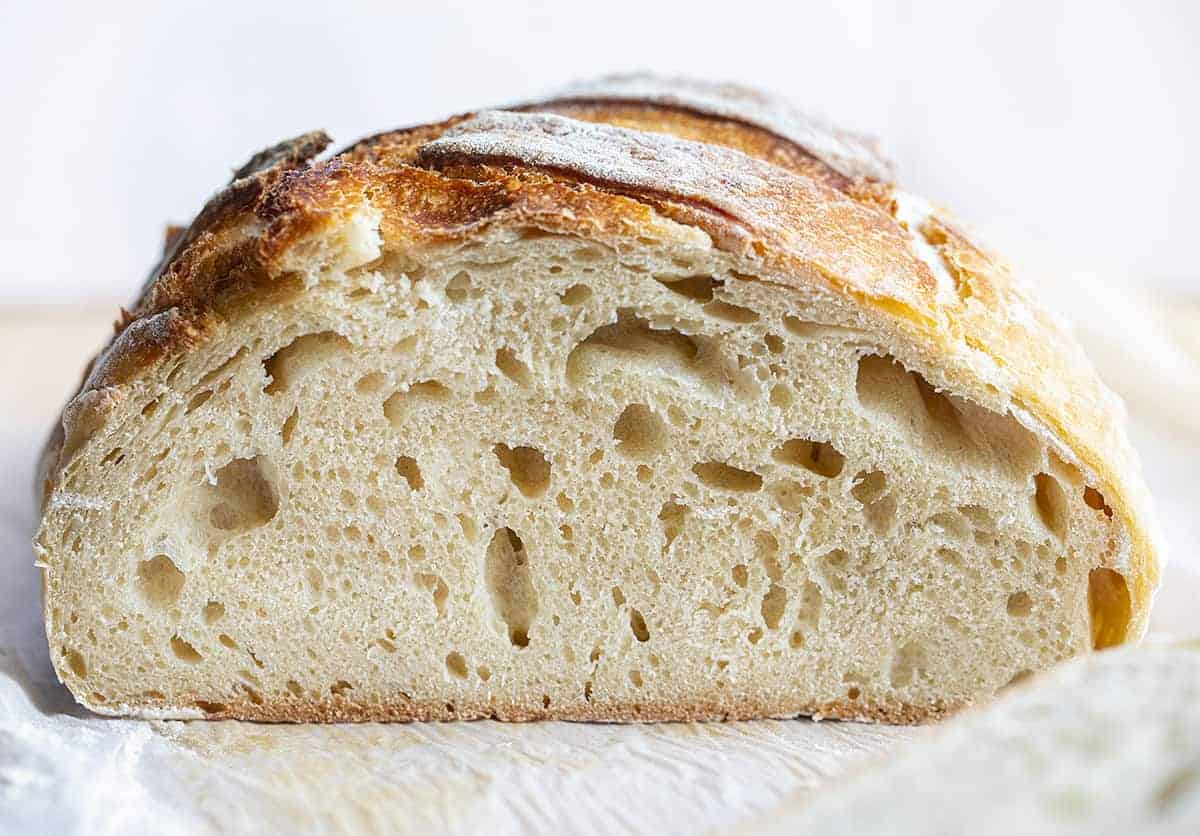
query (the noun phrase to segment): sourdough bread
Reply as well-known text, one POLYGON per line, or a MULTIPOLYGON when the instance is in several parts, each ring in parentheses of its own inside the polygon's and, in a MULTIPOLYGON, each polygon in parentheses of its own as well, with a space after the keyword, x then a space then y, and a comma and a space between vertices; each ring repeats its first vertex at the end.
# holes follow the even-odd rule
POLYGON ((260 153, 180 232, 69 405, 46 451, 36 552, 44 578, 46 630, 57 673, 82 703, 102 713, 273 720, 506 719, 684 719, 811 715, 914 723, 989 697, 1014 679, 1143 633, 1158 573, 1145 492, 1118 405, 1063 327, 945 212, 896 187, 874 145, 739 88, 621 79, 590 85, 547 102, 378 135, 322 160, 327 138, 314 133, 260 153))

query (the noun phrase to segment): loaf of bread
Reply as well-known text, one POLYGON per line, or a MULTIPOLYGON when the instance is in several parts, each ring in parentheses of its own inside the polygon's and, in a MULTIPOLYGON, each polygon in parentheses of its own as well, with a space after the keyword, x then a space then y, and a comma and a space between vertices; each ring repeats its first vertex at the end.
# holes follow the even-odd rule
POLYGON ((324 159, 325 135, 309 134, 258 154, 182 229, 68 405, 45 453, 35 551, 44 578, 46 631, 57 674, 85 706, 105 714, 293 721, 554 718, 623 721, 808 715, 914 723, 960 708, 1068 657, 1141 637, 1158 576, 1147 499, 1120 407, 1061 324, 945 212, 898 188, 873 142, 829 127, 763 95, 738 88, 623 76, 576 87, 556 99, 374 136, 324 159))
POLYGON ((914 834, 972 834, 976 836, 1064 836, 1193 835, 1200 831, 1200 643, 1193 641, 1124 648, 1079 659, 1016 690, 991 706, 956 718, 920 743, 822 793, 791 799, 736 832, 743 834, 914 834))

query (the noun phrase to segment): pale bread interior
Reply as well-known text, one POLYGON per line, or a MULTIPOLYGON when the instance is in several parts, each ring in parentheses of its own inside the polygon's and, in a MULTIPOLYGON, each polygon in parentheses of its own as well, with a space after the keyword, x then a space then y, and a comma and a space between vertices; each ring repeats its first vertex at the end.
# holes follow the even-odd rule
POLYGON ((1019 422, 938 390, 875 344, 847 301, 816 293, 805 295, 732 273, 720 253, 682 258, 651 240, 635 253, 534 230, 516 230, 465 247, 372 254, 369 264, 283 280, 272 298, 247 308, 199 347, 133 388, 117 413, 72 455, 38 537, 47 555, 48 634, 59 674, 83 702, 97 710, 289 719, 449 717, 659 719, 808 714, 911 721, 984 698, 1030 672, 1124 636, 1130 605, 1123 577, 1098 565, 1125 537, 1100 494, 1019 422))

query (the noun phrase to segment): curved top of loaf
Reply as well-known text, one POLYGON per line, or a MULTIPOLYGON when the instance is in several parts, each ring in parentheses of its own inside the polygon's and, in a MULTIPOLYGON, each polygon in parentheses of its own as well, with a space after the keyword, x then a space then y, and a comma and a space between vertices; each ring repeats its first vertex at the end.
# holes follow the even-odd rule
POLYGON ((637 75, 578 86, 545 103, 482 113, 370 137, 325 160, 314 161, 330 142, 323 133, 308 134, 257 154, 204 208, 185 232, 175 235, 132 310, 121 314, 113 340, 93 363, 46 451, 43 499, 81 435, 89 433, 122 397, 123 387, 152 373, 167 358, 187 350, 237 306, 270 303, 273 282, 298 270, 299 244, 332 233, 365 211, 377 219, 384 246, 420 247, 461 241, 497 226, 529 226, 623 243, 649 228, 682 239, 680 229, 731 255, 746 275, 795 290, 835 294, 870 319, 883 346, 935 384, 1015 417, 1086 473, 1127 530, 1130 545, 1122 560, 1133 601, 1135 635, 1143 631, 1159 572, 1147 495, 1136 456, 1125 434, 1123 405, 1102 383, 1074 339, 999 259, 970 237, 946 214, 891 184, 890 168, 868 140, 835 130, 759 94, 727 86, 661 81, 637 75))
POLYGON ((548 104, 605 104, 630 103, 673 108, 726 119, 762 129, 794 143, 835 171, 847 177, 867 177, 883 181, 891 178, 892 166, 872 139, 833 126, 816 116, 799 111, 788 102, 756 89, 730 83, 707 83, 685 78, 663 78, 641 73, 613 75, 571 85, 550 102, 532 105, 536 108, 548 104))

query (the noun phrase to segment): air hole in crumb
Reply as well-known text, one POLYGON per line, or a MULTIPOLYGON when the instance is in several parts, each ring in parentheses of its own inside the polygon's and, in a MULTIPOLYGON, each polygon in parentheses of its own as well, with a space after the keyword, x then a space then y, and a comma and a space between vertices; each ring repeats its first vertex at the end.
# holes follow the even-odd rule
POLYGON ((687 506, 672 501, 668 501, 663 504, 658 515, 665 537, 664 549, 669 548, 674 541, 682 532, 686 515, 689 510, 687 506))
POLYGON ((1088 600, 1093 646, 1097 650, 1124 643, 1131 619, 1131 600, 1126 580, 1123 575, 1109 568, 1099 567, 1089 571, 1088 600))
POLYGON ((703 310, 705 314, 721 320, 737 324, 747 324, 759 320, 759 314, 751 309, 719 300, 715 300, 704 306, 703 310))
POLYGON ((643 687, 643 678, 639 670, 631 670, 628 675, 630 681, 635 687, 639 688, 643 687))
POLYGON ((464 514, 457 514, 456 516, 462 531, 467 540, 472 543, 477 542, 478 538, 478 527, 472 518, 464 514))
POLYGON ((226 705, 221 703, 202 700, 198 699, 194 701, 195 706, 206 714, 213 715, 224 714, 228 710, 226 705))
POLYGON ((615 423, 612 436, 618 441, 617 451, 623 455, 636 459, 648 459, 662 452, 666 444, 668 433, 667 425, 654 411, 644 404, 637 403, 626 406, 615 423))
POLYGON ((748 567, 744 564, 736 564, 731 570, 731 576, 735 584, 744 589, 748 583, 748 567))
POLYGON ((889 673, 890 681, 893 687, 904 687, 910 685, 927 667, 927 655, 923 645, 915 641, 909 641, 899 648, 892 660, 889 673))
POLYGON ((1039 517, 1044 525, 1056 538, 1063 539, 1066 535, 1069 510, 1067 496, 1058 480, 1045 473, 1039 473, 1034 477, 1035 487, 1034 503, 1039 517))
POLYGON ((1003 688, 1007 688, 1015 686, 1025 682, 1032 678, 1034 675, 1034 671, 1027 669, 1022 669, 1013 674, 1003 688))
POLYGON ((861 473, 854 475, 854 486, 850 490, 851 495, 863 505, 868 505, 881 498, 888 488, 888 477, 880 470, 871 470, 870 473, 861 473))
POLYGON ((786 588, 776 583, 772 583, 763 598, 760 609, 764 622, 768 628, 773 630, 778 627, 786 608, 788 597, 786 588))
POLYGON ((762 478, 756 473, 740 469, 721 462, 711 461, 698 463, 692 467, 692 471, 702 483, 711 488, 718 490, 732 492, 752 492, 760 490, 762 486, 762 478))
POLYGON ((412 491, 419 491, 423 489, 425 484, 420 468, 416 460, 412 456, 401 455, 396 459, 395 466, 397 471, 405 480, 412 491))
POLYGON ((463 681, 468 678, 468 667, 465 659, 459 652, 450 652, 445 659, 445 664, 448 671, 452 676, 463 681))
POLYGON ((213 393, 210 389, 198 393, 191 398, 185 410, 185 414, 190 414, 205 404, 212 397, 213 393))
POLYGON ((250 459, 235 459, 215 473, 215 484, 206 484, 204 490, 210 500, 208 520, 213 527, 224 532, 241 533, 263 526, 275 517, 279 506, 279 500, 268 476, 265 461, 261 456, 250 459))
POLYGON ((856 475, 854 485, 851 490, 851 494, 863 507, 863 513, 869 525, 876 534, 882 535, 888 533, 894 524, 897 510, 897 503, 894 497, 887 493, 887 476, 880 471, 862 472, 856 475))
POLYGON ((490 679, 491 673, 489 668, 485 666, 480 666, 477 670, 477 674, 481 681, 486 682, 490 679))
POLYGON ((263 699, 256 689, 244 683, 238 683, 238 687, 243 691, 250 702, 256 705, 263 705, 263 699))
POLYGON ((649 638, 649 632, 644 618, 638 609, 630 609, 630 623, 631 629, 636 639, 640 642, 646 642, 649 638))
POLYGON ((340 697, 344 697, 349 691, 353 690, 353 686, 348 682, 344 680, 339 680, 330 686, 330 692, 336 696, 340 697))
POLYGON ((359 378, 355 385, 355 392, 366 395, 375 393, 381 390, 387 382, 387 376, 380 372, 373 372, 359 378))
POLYGON ((137 567, 136 574, 139 593, 143 601, 154 608, 165 609, 177 602, 185 581, 185 574, 179 570, 171 559, 165 555, 158 555, 149 560, 140 562, 137 567))
POLYGON ((448 399, 451 393, 450 389, 437 380, 424 380, 410 384, 406 390, 399 390, 387 398, 383 404, 383 411, 386 418, 394 427, 399 427, 410 410, 442 402, 448 399))
POLYGON ((299 416, 299 408, 297 405, 292 411, 282 425, 280 432, 281 441, 283 446, 289 445, 293 437, 299 416))
POLYGON ((575 306, 585 303, 592 295, 592 291, 589 286, 582 284, 575 284, 566 289, 559 297, 564 305, 575 306))
POLYGON ((1007 614, 1013 617, 1024 617, 1029 615, 1032 610, 1032 601, 1029 595, 1023 591, 1019 591, 1009 595, 1006 605, 1007 614))
POLYGON ((858 363, 856 379, 856 391, 858 399, 863 406, 875 410, 881 410, 893 413, 907 409, 911 412, 914 397, 919 397, 912 379, 902 365, 892 357, 871 354, 862 356, 858 363))
POLYGON ((572 385, 580 386, 589 375, 603 376, 611 373, 630 374, 644 374, 661 380, 687 386, 698 384, 710 388, 728 384, 731 372, 727 369, 717 341, 710 338, 689 336, 678 330, 652 327, 651 323, 625 310, 620 310, 617 322, 600 327, 573 348, 567 357, 567 376, 572 385))
POLYGON ((486 585, 493 610, 504 624, 511 643, 516 647, 523 648, 529 645, 528 631, 538 609, 537 594, 532 582, 528 558, 523 542, 511 528, 502 528, 495 533, 488 547, 485 562, 485 575, 486 585))
POLYGON ((225 608, 222 603, 214 601, 209 601, 203 609, 202 613, 204 621, 207 625, 211 625, 222 619, 225 614, 225 608))
POLYGON ((618 586, 614 586, 611 591, 612 598, 615 606, 619 608, 623 606, 627 601, 622 589, 618 586))
POLYGON ((237 649, 238 645, 234 639, 228 635, 221 633, 218 638, 219 642, 224 646, 230 649, 237 649))
POLYGON ((549 485, 551 467, 549 462, 540 451, 532 447, 522 446, 511 448, 503 444, 498 444, 492 449, 502 465, 509 473, 510 479, 524 496, 532 498, 542 497, 549 485))
POLYGON ((715 290, 723 287, 724 282, 711 276, 699 275, 681 278, 662 276, 655 276, 656 280, 669 290, 679 295, 697 302, 707 303, 713 300, 715 290))
POLYGON ((446 603, 449 596, 448 587, 439 575, 428 573, 419 573, 414 577, 417 584, 429 591, 431 595, 437 614, 437 618, 443 618, 446 613, 446 603))
POLYGON ((1086 504, 1093 509, 1102 511, 1107 517, 1111 518, 1113 514, 1112 508, 1107 504, 1103 495, 1098 491, 1090 487, 1085 487, 1084 492, 1084 499, 1086 504))
POLYGON ((87 678, 88 674, 88 670, 84 656, 79 652, 74 650, 64 651, 64 657, 71 672, 77 677, 81 679, 87 678))
POLYGON ((848 553, 842 549, 833 549, 821 557, 818 561, 829 584, 836 592, 844 592, 846 584, 844 576, 850 561, 848 553))
POLYGON ((860 689, 857 687, 850 687, 847 692, 847 698, 852 701, 858 700, 860 696, 860 689))
POLYGON ((958 508, 958 512, 964 516, 971 524, 977 530, 990 533, 996 531, 996 522, 993 516, 989 510, 977 505, 965 505, 958 508))
POLYGON ((777 384, 770 390, 770 403, 774 406, 781 409, 787 409, 794 403, 794 397, 790 388, 785 384, 777 384))
POLYGON ((205 373, 200 379, 198 383, 199 387, 207 387, 214 383, 232 370, 234 366, 244 358, 247 352, 246 347, 242 346, 234 354, 218 366, 205 373))
POLYGON ((286 684, 287 689, 295 698, 302 698, 304 694, 303 688, 294 680, 288 680, 286 684))
POLYGON ((774 334, 769 333, 764 336, 764 343, 767 347, 768 351, 772 353, 778 354, 783 352, 785 345, 783 339, 774 334))
POLYGON ((265 372, 269 380, 264 390, 269 396, 288 390, 312 370, 328 362, 338 355, 351 349, 351 343, 347 338, 330 331, 300 336, 268 358, 263 363, 265 372))
POLYGON ((460 304, 466 301, 471 292, 473 287, 469 274, 464 271, 459 271, 448 281, 445 287, 445 294, 450 301, 456 304, 460 304))
POLYGON ((202 656, 192 645, 180 636, 176 635, 170 639, 170 647, 175 657, 189 664, 194 664, 202 661, 202 656))
POLYGON ((520 386, 525 387, 530 385, 532 378, 529 368, 524 362, 519 359, 511 349, 505 347, 497 350, 495 354, 495 364, 504 376, 520 386))
POLYGON ((790 439, 774 451, 774 459, 782 463, 800 467, 827 478, 835 477, 842 472, 846 458, 830 444, 822 442, 815 442, 802 439, 790 439))
POLYGON ((903 426, 912 427, 916 421, 936 438, 936 442, 949 449, 963 449, 970 446, 971 441, 963 426, 961 414, 949 396, 937 390, 918 373, 909 371, 892 356, 866 355, 859 359, 856 381, 856 393, 861 404, 868 409, 890 417, 903 426))

